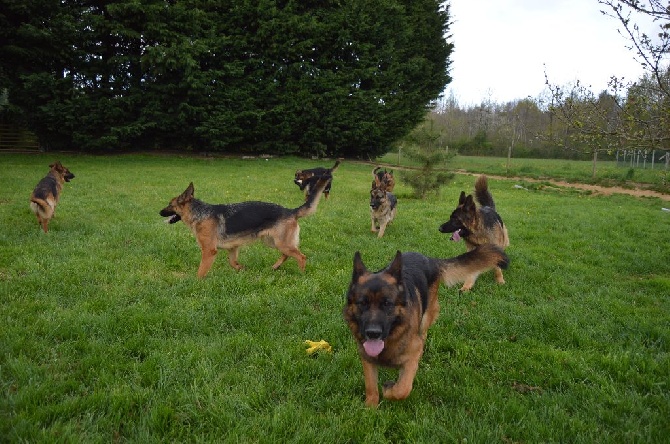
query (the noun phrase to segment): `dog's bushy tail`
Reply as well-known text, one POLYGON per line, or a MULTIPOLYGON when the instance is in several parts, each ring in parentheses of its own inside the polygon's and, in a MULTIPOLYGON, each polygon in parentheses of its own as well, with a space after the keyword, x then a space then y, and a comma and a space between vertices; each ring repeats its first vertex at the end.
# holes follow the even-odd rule
POLYGON ((54 211, 54 207, 47 201, 43 199, 34 197, 30 201, 30 207, 33 213, 37 216, 43 218, 50 219, 53 215, 54 211))
POLYGON ((482 206, 487 206, 495 209, 495 204, 493 198, 488 189, 487 177, 484 175, 480 175, 477 179, 475 183, 475 196, 478 203, 482 206))
POLYGON ((312 192, 310 192, 309 196, 306 202, 302 205, 294 210, 298 218, 305 217, 315 213, 319 202, 325 188, 332 178, 331 174, 325 174, 320 178, 312 192))
POLYGON ((438 265, 441 275, 441 280, 445 286, 451 286, 465 281, 469 278, 475 278, 480 274, 496 267, 503 269, 507 268, 509 264, 509 258, 502 249, 495 245, 491 244, 484 244, 470 251, 453 258, 443 259, 438 259, 438 265))
POLYGON ((334 172, 339 166, 341 162, 339 161, 341 160, 337 160, 333 166, 334 167, 330 168, 330 173, 334 172))
POLYGON ((376 186, 379 186, 380 182, 380 180, 378 176, 377 175, 378 170, 381 169, 381 166, 377 166, 372 170, 373 188, 376 184, 376 186))

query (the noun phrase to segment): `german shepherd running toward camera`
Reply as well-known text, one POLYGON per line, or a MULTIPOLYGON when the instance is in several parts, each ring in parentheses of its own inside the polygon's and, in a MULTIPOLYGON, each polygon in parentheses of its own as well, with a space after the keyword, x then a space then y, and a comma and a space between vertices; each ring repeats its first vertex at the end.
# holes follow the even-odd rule
POLYGON ((338 159, 330 169, 322 167, 318 167, 310 169, 297 170, 294 177, 294 183, 299 186, 300 190, 304 191, 306 200, 309 198, 310 194, 314 191, 319 180, 322 176, 327 175, 331 177, 323 191, 323 195, 327 200, 332 184, 332 173, 340 166, 340 162, 338 159))
POLYGON ((238 203, 212 205, 194 198, 194 189, 192 181, 183 193, 172 199, 168 205, 158 213, 162 216, 169 217, 166 222, 175 223, 182 220, 193 232, 200 247, 202 256, 197 275, 201 278, 207 274, 215 259, 218 249, 228 250, 228 262, 236 271, 244 268, 238 262, 239 248, 258 240, 263 240, 267 245, 280 251, 281 255, 272 267, 275 271, 290 257, 296 258, 300 270, 305 271, 306 257, 298 248, 300 227, 297 220, 315 213, 322 193, 331 177, 324 174, 307 201, 298 208, 289 209, 273 203, 250 201, 238 203))
POLYGON ((488 244, 474 249, 457 257, 446 259, 430 258, 418 253, 397 253, 390 265, 377 273, 369 272, 363 263, 359 252, 355 252, 352 279, 349 288, 343 314, 358 346, 358 352, 362 362, 365 382, 366 406, 375 407, 379 404, 378 366, 400 369, 397 382, 384 383, 383 397, 390 400, 403 400, 410 394, 421 357, 423 353, 428 329, 439 315, 438 290, 441 282, 447 286, 474 279, 481 273, 495 267, 506 268, 508 264, 508 257, 498 246, 488 244))
MULTIPOLYGON (((439 231, 443 233, 453 233, 450 240, 455 241, 464 240, 468 251, 485 244, 492 244, 504 249, 509 246, 509 239, 507 229, 498 213, 492 196, 488 189, 487 179, 485 175, 480 175, 475 183, 475 198, 471 195, 467 195, 462 191, 456 208, 452 213, 449 220, 439 227, 439 231), (480 204, 478 208, 475 203, 475 199, 480 204)), ((505 283, 501 267, 496 267, 495 272, 496 281, 501 284, 505 283)), ((462 290, 469 290, 475 283, 476 277, 465 281, 462 290)))
POLYGON ((64 181, 68 182, 75 177, 67 168, 62 165, 59 160, 49 165, 50 170, 46 177, 40 180, 33 191, 30 198, 30 208, 35 215, 44 232, 47 233, 49 221, 54 217, 56 207, 59 201, 64 181))
POLYGON ((378 238, 383 237, 387 225, 392 222, 396 215, 397 211, 397 199, 395 195, 388 190, 386 183, 376 175, 377 167, 372 173, 374 181, 370 193, 371 232, 378 232, 378 238))

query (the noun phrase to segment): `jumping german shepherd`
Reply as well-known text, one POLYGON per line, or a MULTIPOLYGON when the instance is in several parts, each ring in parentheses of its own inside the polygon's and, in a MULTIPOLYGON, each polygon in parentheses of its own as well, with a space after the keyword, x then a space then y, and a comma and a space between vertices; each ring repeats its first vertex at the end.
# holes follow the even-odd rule
POLYGON ((474 249, 455 258, 443 259, 430 258, 418 253, 402 253, 398 251, 392 263, 383 270, 375 273, 369 272, 363 263, 359 252, 355 252, 352 278, 343 312, 344 317, 357 343, 365 377, 366 406, 375 407, 379 404, 378 375, 378 366, 400 369, 398 381, 384 384, 383 397, 392 400, 403 400, 410 394, 429 329, 439 314, 438 291, 440 282, 447 286, 475 278, 481 273, 494 267, 507 268, 509 258, 498 246, 488 244, 474 249))
POLYGON ((329 169, 322 167, 318 167, 310 169, 297 170, 294 177, 294 183, 299 186, 300 190, 304 191, 306 201, 315 188, 320 178, 325 175, 331 176, 331 178, 328 182, 323 192, 324 197, 327 199, 332 185, 332 173, 337 169, 340 164, 338 159, 333 166, 329 169))
POLYGON ((30 198, 30 208, 35 215, 44 232, 48 233, 48 223, 54 216, 56 207, 59 201, 62 188, 64 182, 68 182, 75 177, 67 168, 62 165, 59 160, 49 165, 50 170, 46 177, 40 180, 33 191, 30 198))
MULTIPOLYGON (((475 198, 480 205, 478 209, 472 195, 467 195, 462 191, 456 208, 452 213, 449 220, 439 227, 439 231, 443 233, 453 233, 450 240, 457 241, 464 239, 468 252, 480 245, 491 244, 496 245, 503 249, 509 246, 509 239, 507 229, 496 209, 493 198, 488 189, 487 177, 481 174, 475 182, 475 198)), ((499 267, 495 269, 495 280, 501 284, 505 283, 502 271, 499 267)), ((468 291, 474 284, 476 279, 470 279, 463 284, 462 291, 468 291)))
POLYGON ((380 169, 383 167, 379 166, 372 171, 373 176, 373 180, 372 187, 378 186, 379 184, 383 184, 388 192, 392 192, 394 188, 395 184, 395 179, 393 174, 393 170, 389 171, 385 169, 380 169))
POLYGON ((192 181, 182 194, 172 199, 168 205, 158 213, 164 217, 169 217, 168 222, 175 223, 181 220, 192 230, 201 249, 202 256, 197 275, 201 278, 207 274, 213 263, 219 248, 227 250, 229 264, 238 271, 243 268, 238 262, 239 247, 252 243, 257 240, 263 240, 267 245, 280 251, 282 255, 271 268, 277 270, 288 257, 294 257, 298 262, 299 268, 304 272, 306 263, 306 256, 298 249, 300 229, 298 219, 315 213, 321 196, 331 176, 325 175, 317 184, 314 191, 303 205, 294 209, 289 209, 273 203, 250 201, 238 203, 213 205, 200 201, 194 197, 194 189, 192 181))

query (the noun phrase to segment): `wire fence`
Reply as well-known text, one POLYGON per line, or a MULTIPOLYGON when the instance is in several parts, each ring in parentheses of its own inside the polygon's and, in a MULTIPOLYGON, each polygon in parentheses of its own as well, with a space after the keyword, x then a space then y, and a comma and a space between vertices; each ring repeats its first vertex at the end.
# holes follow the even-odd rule
POLYGON ((666 150, 631 149, 624 149, 616 151, 616 160, 617 166, 624 167, 650 169, 659 169, 670 170, 670 151, 666 150))

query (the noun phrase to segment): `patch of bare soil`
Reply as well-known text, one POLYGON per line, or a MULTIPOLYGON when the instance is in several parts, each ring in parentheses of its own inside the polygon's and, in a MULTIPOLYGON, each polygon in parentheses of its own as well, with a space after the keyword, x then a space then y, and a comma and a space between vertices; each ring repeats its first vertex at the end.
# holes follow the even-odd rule
POLYGON ((666 201, 670 201, 670 195, 651 190, 647 190, 638 188, 634 189, 628 189, 620 187, 606 187, 594 185, 582 184, 574 184, 560 181, 552 182, 559 186, 570 187, 592 191, 597 194, 609 195, 616 194, 625 194, 640 197, 656 197, 666 201))
MULTIPOLYGON (((604 186, 576 183, 547 179, 535 179, 523 177, 512 177, 491 175, 487 174, 487 177, 503 180, 512 180, 529 182, 534 183, 547 183, 557 187, 573 188, 591 192, 595 195, 603 195, 624 194, 639 197, 655 197, 665 201, 670 201, 670 194, 666 194, 651 190, 640 188, 634 188, 632 189, 614 186, 610 187, 604 186)), ((473 173, 457 169, 454 173, 475 176, 480 173, 473 173)), ((387 167, 397 169, 407 169, 402 167, 386 165, 387 167)), ((379 165, 385 166, 382 164, 374 164, 379 165)))
POLYGON ((574 188, 591 192, 596 195, 603 195, 624 194, 639 197, 654 197, 659 198, 665 201, 670 201, 670 195, 650 190, 639 188, 630 189, 616 186, 608 187, 603 186, 577 183, 572 183, 563 181, 551 180, 542 180, 519 177, 494 176, 488 175, 486 176, 498 179, 506 179, 530 182, 532 183, 545 182, 557 187, 574 188))

